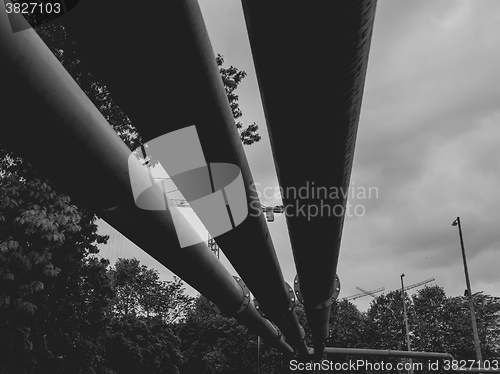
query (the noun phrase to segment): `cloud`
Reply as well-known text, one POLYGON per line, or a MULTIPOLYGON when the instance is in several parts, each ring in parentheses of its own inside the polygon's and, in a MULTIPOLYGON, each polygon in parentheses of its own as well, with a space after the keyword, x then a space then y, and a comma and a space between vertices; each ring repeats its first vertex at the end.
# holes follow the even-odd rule
POLYGON ((496 46, 500 28, 499 18, 500 6, 499 2, 441 1, 398 2, 390 0, 378 3, 377 13, 357 142, 352 178, 358 184, 379 187, 379 200, 366 202, 367 214, 362 218, 347 219, 344 231, 340 267, 346 267, 362 279, 350 277, 349 281, 373 280, 381 285, 389 279, 385 272, 393 273, 392 277, 403 271, 416 273, 431 270, 436 274, 442 274, 447 292, 457 289, 451 284, 460 282, 461 257, 457 230, 450 225, 457 214, 462 217, 468 257, 475 267, 484 266, 485 271, 475 273, 476 281, 488 285, 496 279, 496 289, 499 293, 498 277, 490 268, 490 261, 500 261, 500 239, 496 231, 500 217, 500 162, 498 142, 500 137, 498 97, 500 90, 497 68, 500 64, 500 54, 496 46))
MULTIPOLYGON (((366 214, 362 217, 347 217, 345 223, 338 272, 342 283, 341 298, 358 292, 356 286, 368 289, 386 287, 386 292, 400 287, 400 273, 406 272, 405 283, 411 284, 433 277, 448 295, 462 295, 465 287, 458 231, 450 225, 457 216, 461 216, 473 292, 480 291, 498 296, 500 292, 500 276, 496 268, 500 262, 500 236, 497 231, 500 220, 500 107, 499 103, 500 93, 498 36, 500 32, 500 3, 496 0, 424 0, 416 1, 382 0, 378 4, 351 180, 355 186, 378 188, 378 198, 351 200, 366 207, 366 214)), ((263 186, 276 186, 277 182, 257 83, 240 3, 232 0, 199 0, 215 52, 225 55, 226 63, 247 71, 248 75, 238 89, 244 123, 258 122, 264 140, 245 149, 255 180, 263 186)), ((295 270, 284 216, 278 216, 269 226, 286 281, 293 282, 295 270)), ((355 303, 363 309, 368 307, 370 298, 362 298, 355 303)))

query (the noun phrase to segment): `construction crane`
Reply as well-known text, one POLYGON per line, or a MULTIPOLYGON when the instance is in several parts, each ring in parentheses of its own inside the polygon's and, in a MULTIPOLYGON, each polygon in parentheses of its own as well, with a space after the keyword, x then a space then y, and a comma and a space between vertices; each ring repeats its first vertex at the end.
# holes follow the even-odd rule
MULTIPOLYGON (((266 218, 268 222, 274 222, 274 214, 280 214, 284 213, 284 209, 283 205, 265 206, 261 204, 262 211, 266 214, 266 218)), ((189 208, 190 206, 188 202, 185 199, 173 198, 172 199, 169 195, 169 199, 173 202, 175 206, 182 208, 189 208)), ((165 180, 171 180, 171 178, 159 177, 151 177, 156 180, 158 179, 165 180)), ((175 189, 167 192, 163 192, 167 195, 179 191, 179 189, 175 189)), ((214 243, 214 239, 209 236, 209 247, 212 240, 214 243)), ((146 161, 143 163, 147 165, 148 161, 146 161)), ((147 157, 144 155, 144 160, 147 157)), ((161 186, 164 188, 164 185, 161 186)))
POLYGON ((363 292, 356 294, 344 298, 344 300, 354 300, 358 298, 364 297, 369 295, 373 297, 375 297, 373 294, 384 291, 385 289, 384 287, 376 289, 377 290, 367 291, 366 291, 358 287, 355 287, 359 290, 363 292))
MULTIPOLYGON (((359 290, 363 292, 356 294, 344 298, 344 300, 355 300, 355 299, 367 296, 371 296, 375 298, 374 294, 380 292, 384 291, 386 289, 383 287, 375 290, 369 291, 367 291, 359 287, 355 287, 359 290)), ((435 280, 435 278, 431 278, 417 283, 406 286, 404 288, 405 291, 412 289, 433 281, 435 280)), ((398 290, 394 290, 396 291, 400 291, 399 288, 398 290)))
POLYGON ((274 214, 280 214, 284 213, 284 206, 282 205, 269 206, 265 206, 261 204, 262 210, 262 211, 266 213, 266 218, 268 222, 273 222, 274 220, 274 214))
POLYGON ((378 290, 371 291, 367 291, 361 288, 356 286, 357 289, 361 291, 367 295, 372 296, 374 298, 376 298, 375 293, 381 292, 385 290, 385 287, 377 289, 378 290))
MULTIPOLYGON (((214 238, 211 237, 210 233, 208 233, 208 240, 207 242, 208 246, 213 253, 216 254, 218 259, 220 258, 220 248, 216 242, 214 238)), ((180 208, 190 208, 189 204, 186 200, 182 199, 170 199, 174 205, 180 208)), ((179 190, 174 190, 177 191, 179 190)), ((175 191, 170 191, 173 192, 175 191)))
MULTIPOLYGON (((176 192, 180 192, 178 188, 172 183, 173 190, 167 191, 165 189, 165 184, 161 182, 161 185, 163 192, 176 207, 181 208, 190 208, 189 202, 183 198, 173 198, 168 195, 176 192)), ((213 253, 216 254, 219 260, 220 254, 220 248, 216 242, 211 236, 209 232, 207 242, 208 246, 213 253)), ((150 178, 155 181, 161 180, 164 181, 172 181, 171 177, 167 177, 153 176, 151 169, 151 167, 147 167, 150 174, 150 178)), ((141 147, 142 153, 142 164, 146 166, 150 165, 151 160, 147 157, 146 152, 144 146, 141 147)))
MULTIPOLYGON (((418 287, 427 283, 431 282, 435 280, 435 278, 431 278, 426 280, 407 286, 403 287, 404 291, 418 287)), ((396 290, 399 291, 401 290, 396 290)))
MULTIPOLYGON (((208 238, 207 242, 208 246, 212 252, 216 255, 219 260, 220 257, 220 248, 216 242, 214 238, 211 237, 210 233, 208 233, 208 238)), ((169 197, 170 200, 176 207, 181 208, 190 208, 190 205, 188 201, 184 199, 176 198, 171 198, 169 197)), ((175 190, 167 191, 169 192, 164 191, 165 195, 167 195, 171 193, 179 191, 179 189, 173 189, 175 190)), ((160 179, 169 180, 172 178, 159 178, 155 177, 154 179, 160 179)), ((164 185, 161 186, 164 188, 164 185)))

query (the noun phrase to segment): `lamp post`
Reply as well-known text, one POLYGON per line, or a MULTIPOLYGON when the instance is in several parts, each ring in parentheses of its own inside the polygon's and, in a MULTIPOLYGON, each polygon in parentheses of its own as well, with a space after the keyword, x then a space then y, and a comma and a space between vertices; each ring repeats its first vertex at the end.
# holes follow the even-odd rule
POLYGON ((257 338, 257 373, 260 374, 260 358, 261 340, 260 335, 258 335, 257 338))
POLYGON ((452 224, 453 227, 458 225, 462 254, 465 276, 467 288, 467 292, 469 301, 470 310, 472 326, 475 347, 479 368, 482 362, 482 357, 479 338, 474 308, 469 276, 468 271, 462 232, 460 219, 458 216, 452 224))
MULTIPOLYGON (((404 287, 403 278, 405 275, 403 272, 400 277, 401 279, 401 284, 402 288, 401 289, 403 308, 405 325, 407 346, 408 351, 411 351, 411 346, 410 339, 408 322, 406 306, 405 299, 405 294, 404 287)), ((410 367, 408 371, 411 374, 413 374, 413 369, 412 360, 411 358, 409 359, 410 367)))

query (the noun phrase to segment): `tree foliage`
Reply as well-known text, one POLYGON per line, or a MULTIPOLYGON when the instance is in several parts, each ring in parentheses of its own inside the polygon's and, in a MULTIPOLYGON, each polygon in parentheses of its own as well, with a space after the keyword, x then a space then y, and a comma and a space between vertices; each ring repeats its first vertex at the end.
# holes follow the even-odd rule
MULTIPOLYGON (((400 291, 394 291, 384 295, 379 295, 371 305, 367 313, 370 324, 369 328, 370 332, 368 339, 368 346, 371 348, 399 350, 406 350, 406 337, 404 320, 402 299, 400 291)), ((413 321, 413 308, 407 295, 405 292, 405 299, 409 321, 413 321)))
POLYGON ((105 345, 106 358, 109 369, 116 373, 150 373, 161 374, 165 373, 178 374, 182 358, 179 348, 180 342, 169 326, 158 319, 139 317, 128 315, 121 318, 114 318, 106 328, 105 345))
POLYGON ((15 174, 7 174, 0 178, 0 297, 0 350, 2 354, 0 373, 42 373, 53 372, 76 373, 128 373, 131 367, 138 373, 177 373, 181 358, 178 339, 171 331, 173 323, 179 320, 190 305, 190 298, 185 295, 179 278, 170 283, 160 281, 157 272, 139 264, 137 260, 120 260, 114 269, 107 269, 107 260, 99 260, 93 255, 98 252, 96 245, 107 239, 97 234, 95 216, 71 204, 69 197, 59 194, 47 183, 37 178, 28 180, 15 174), (124 300, 128 301, 130 313, 122 313, 124 300))
POLYGON ((119 316, 148 317, 156 317, 164 323, 170 325, 180 321, 191 307, 192 303, 192 298, 185 294, 182 282, 179 277, 175 277, 173 281, 162 281, 157 270, 151 269, 144 265, 140 265, 139 261, 135 259, 118 259, 113 269, 109 270, 116 294, 113 303, 113 310, 119 316))
MULTIPOLYGON (((201 296, 196 299, 195 306, 188 314, 186 320, 178 327, 178 335, 181 340, 181 349, 184 359, 181 369, 181 373, 212 374, 247 374, 256 373, 257 349, 257 336, 241 325, 233 318, 225 317, 214 312, 206 298, 201 296)), ((277 373, 280 360, 280 354, 262 341, 261 350, 261 373, 277 373)))
POLYGON ((104 242, 105 238, 97 234, 94 216, 85 210, 72 205, 69 197, 56 192, 48 181, 44 181, 33 172, 22 176, 12 172, 12 164, 10 170, 0 177, 0 297, 0 349, 5 354, 4 369, 11 372, 27 373, 57 368, 65 362, 80 369, 74 373, 80 372, 101 359, 94 341, 106 317, 106 300, 112 291, 105 275, 107 262, 89 258, 90 254, 97 252, 96 244, 104 242))
POLYGON ((354 304, 346 300, 342 300, 336 302, 332 305, 329 324, 330 328, 330 333, 327 342, 328 346, 336 347, 357 348, 368 348, 367 343, 368 339, 367 335, 368 323, 366 314, 360 312, 354 304))
MULTIPOLYGON (((231 65, 228 69, 223 67, 224 60, 222 55, 218 54, 216 60, 226 93, 233 115, 234 119, 237 120, 242 116, 242 112, 239 106, 239 96, 233 93, 241 82, 247 75, 245 71, 241 71, 231 65)), ((236 126, 240 134, 240 137, 244 145, 250 145, 261 140, 261 136, 257 133, 258 127, 255 122, 244 128, 241 122, 237 121, 236 126)))
MULTIPOLYGON (((184 357, 181 373, 257 373, 257 364, 255 342, 255 337, 244 328, 238 326, 235 320, 215 314, 205 299, 200 297, 184 322, 179 325, 178 335, 181 340, 181 350, 184 357)), ((458 360, 475 359, 475 354, 467 299, 463 297, 447 297, 442 288, 435 286, 421 289, 411 297, 405 294, 412 350, 430 352, 449 352, 458 360)), ((329 324, 330 334, 326 345, 332 347, 407 350, 401 291, 395 291, 376 297, 366 312, 359 311, 355 305, 345 300, 337 300, 332 306, 329 324)), ((500 323, 500 298, 483 295, 475 295, 475 305, 481 340, 483 359, 494 359, 500 356, 499 333, 500 323)), ((261 353, 261 373, 292 373, 287 363, 281 369, 279 352, 267 346, 261 353)), ((329 358, 340 363, 349 360, 365 359, 371 362, 390 362, 395 365, 403 360, 399 358, 364 356, 336 356, 329 358)), ((295 311, 300 323, 306 328, 306 345, 312 346, 311 336, 302 305, 297 305, 295 311)), ((412 360, 428 364, 428 360, 412 360)))
MULTIPOLYGON (((409 331, 412 350, 428 352, 443 352, 450 353, 456 360, 475 360, 476 358, 468 298, 464 297, 447 297, 443 289, 437 286, 423 288, 413 295, 411 299, 405 296, 408 312, 409 331)), ((396 291, 376 298, 372 303, 367 313, 369 322, 368 347, 378 349, 399 349, 406 350, 405 329, 403 315, 401 292, 396 291)), ((500 357, 500 298, 480 294, 474 296, 474 306, 478 327, 483 360, 489 360, 500 357)))

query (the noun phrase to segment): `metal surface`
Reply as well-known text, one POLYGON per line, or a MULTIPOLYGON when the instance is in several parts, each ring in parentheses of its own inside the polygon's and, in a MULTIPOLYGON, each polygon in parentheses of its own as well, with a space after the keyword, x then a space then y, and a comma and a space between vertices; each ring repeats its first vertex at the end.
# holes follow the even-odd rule
MULTIPOLYGON (((233 277, 239 285, 241 287, 244 297, 239 308, 236 311, 229 315, 226 314, 227 318, 228 317, 236 316, 244 312, 249 307, 250 301, 250 292, 248 288, 241 278, 237 277, 238 276, 233 276, 233 277)), ((213 310, 217 313, 222 315, 225 314, 215 303, 211 302, 210 303, 210 304, 213 310)))
POLYGON ((139 17, 137 3, 114 0, 106 1, 88 0, 79 4, 77 9, 61 19, 63 23, 77 44, 82 56, 96 75, 103 78, 115 100, 125 111, 146 141, 172 131, 192 125, 196 126, 207 162, 226 162, 240 166, 245 186, 250 214, 244 222, 231 231, 215 239, 228 259, 266 311, 268 318, 274 321, 297 351, 305 354, 307 351, 295 313, 288 312, 288 294, 275 251, 253 182, 252 177, 228 102, 199 6, 195 0, 155 2, 154 11, 139 17), (115 16, 118 8, 120 17, 115 16))
POLYGON ((453 356, 447 353, 427 352, 408 351, 388 350, 363 349, 353 348, 343 348, 325 347, 325 353, 328 354, 357 355, 376 356, 390 356, 395 357, 416 358, 443 359, 454 360, 453 356))
POLYGON ((376 5, 376 1, 268 1, 242 0, 243 7, 280 185, 284 191, 283 202, 302 294, 305 300, 306 312, 313 334, 316 353, 321 351, 327 337, 330 308, 314 309, 331 299, 333 293, 346 203, 355 144, 376 5), (314 194, 318 187, 328 189, 328 198, 314 194), (299 188, 304 188, 309 194, 298 196, 299 188), (331 196, 331 192, 337 192, 338 196, 331 196))
POLYGON ((405 286, 404 290, 406 291, 420 286, 433 281, 435 280, 435 278, 431 278, 426 280, 425 280, 417 283, 406 286, 405 286))
MULTIPOLYGON (((293 290, 287 282, 286 285, 288 290, 289 298, 289 304, 288 309, 290 312, 294 310, 296 305, 296 298, 293 290)), ((265 312, 265 311, 260 304, 256 298, 254 298, 253 302, 255 307, 258 311, 263 317, 268 317, 265 312)))
POLYGON ((369 291, 367 291, 357 286, 356 285, 356 289, 360 290, 361 291, 367 295, 368 295, 374 298, 377 298, 377 296, 375 296, 375 293, 381 292, 385 290, 385 287, 380 288, 375 290, 369 291))
POLYGON ((356 294, 343 298, 343 300, 354 300, 358 298, 364 297, 369 295, 375 298, 374 294, 380 292, 384 291, 385 289, 384 287, 370 291, 368 291, 364 290, 359 287, 355 287, 359 290, 363 292, 356 294))
MULTIPOLYGON (((330 298, 323 303, 322 303, 311 308, 314 309, 324 309, 331 306, 338 297, 341 289, 340 280, 338 276, 335 277, 334 290, 331 296, 330 294, 330 298)), ((303 304, 305 304, 305 301, 303 296, 301 292, 299 278, 298 280, 298 276, 296 276, 294 280, 294 286, 295 294, 298 300, 303 304)))
MULTIPOLYGON (((2 143, 30 162, 41 173, 52 179, 59 190, 67 193, 102 216, 114 227, 126 235, 135 243, 215 303, 226 313, 235 314, 242 305, 245 297, 241 288, 203 242, 186 248, 180 248, 170 211, 148 211, 136 208, 129 178, 128 159, 130 152, 108 123, 32 29, 13 34, 6 12, 0 12, 0 62, 2 113, 2 143)), ((292 348, 279 338, 279 333, 270 322, 260 316, 251 304, 235 318, 287 354, 292 354, 292 348)), ((13 15, 19 23, 25 21, 20 14, 13 15)), ((185 222, 181 225, 188 231, 189 224, 185 222)))

